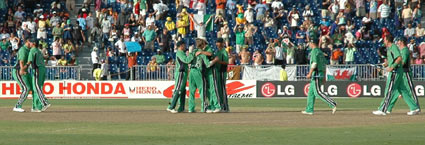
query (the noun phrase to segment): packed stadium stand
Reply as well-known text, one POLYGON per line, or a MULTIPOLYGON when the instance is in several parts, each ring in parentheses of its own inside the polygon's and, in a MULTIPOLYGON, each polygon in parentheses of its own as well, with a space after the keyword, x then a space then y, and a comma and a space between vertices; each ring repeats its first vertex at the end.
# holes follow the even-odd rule
MULTIPOLYGON (((308 58, 307 40, 316 39, 320 41, 321 47, 326 54, 330 64, 375 64, 382 63, 381 57, 382 37, 387 33, 400 37, 408 37, 414 61, 423 64, 425 44, 423 46, 425 31, 421 26, 423 5, 420 1, 407 1, 400 4, 400 0, 270 0, 143 0, 84 0, 34 0, 34 6, 19 0, 6 0, 0 2, 1 59, 0 66, 12 66, 16 64, 16 50, 23 45, 26 39, 35 38, 40 39, 39 47, 43 49, 48 66, 84 66, 88 68, 86 73, 72 70, 70 72, 56 69, 48 70, 48 74, 67 72, 50 79, 74 78, 79 74, 91 76, 91 67, 100 67, 103 62, 110 65, 106 69, 113 79, 127 78, 125 72, 129 71, 129 53, 121 48, 124 41, 137 41, 141 46, 142 50, 136 54, 135 65, 144 65, 151 66, 152 59, 160 57, 165 59, 152 64, 159 65, 171 64, 174 57, 174 43, 176 39, 183 39, 189 46, 195 44, 195 39, 199 37, 199 31, 205 31, 206 38, 213 49, 217 37, 223 37, 220 28, 225 25, 229 26, 228 48, 230 56, 235 55, 234 65, 241 65, 241 58, 236 49, 240 43, 253 55, 257 50, 260 55, 274 60, 280 57, 273 55, 267 55, 266 48, 276 49, 283 49, 282 57, 294 57, 295 61, 290 63, 285 60, 285 64, 304 64, 308 58), (187 34, 183 38, 178 27, 171 29, 167 35, 161 35, 169 22, 177 24, 181 11, 186 11, 189 16, 194 17, 198 14, 212 15, 212 29, 200 29, 192 19, 188 17, 188 24, 184 28, 187 34), (148 23, 153 22, 154 26, 154 33, 146 34, 148 23), (93 62, 93 57, 92 51, 94 47, 100 48, 96 51, 97 62, 93 62), (244 34, 233 32, 236 26, 242 26, 244 34), (40 29, 45 29, 47 37, 39 37, 40 29), (250 28, 256 29, 251 36, 245 37, 250 28), (223 10, 224 16, 219 18, 218 11, 219 7, 223 10), (164 39, 169 45, 166 49, 162 48, 164 39), (152 41, 153 49, 147 49, 149 41, 152 41), (142 16, 144 7, 146 7, 146 16, 142 16), (64 39, 55 43, 55 37, 64 39), (97 27, 101 33, 92 32, 97 27), (353 63, 347 58, 353 56, 353 63), (376 15, 385 15, 389 15, 385 18, 376 15), (55 29, 57 23, 61 29, 55 29), (353 52, 351 47, 355 48, 353 54, 347 52, 353 52), (387 2, 387 7, 381 6, 387 2), (123 40, 119 39, 124 34, 123 40), (244 37, 242 41, 238 37, 244 37), (129 24, 129 29, 125 28, 129 24)), ((138 70, 140 78, 144 78, 150 70, 138 70)), ((247 64, 256 64, 254 58, 247 64)), ((259 63, 265 66, 267 58, 259 63)), ((9 72, 2 69, 2 73, 9 72)))

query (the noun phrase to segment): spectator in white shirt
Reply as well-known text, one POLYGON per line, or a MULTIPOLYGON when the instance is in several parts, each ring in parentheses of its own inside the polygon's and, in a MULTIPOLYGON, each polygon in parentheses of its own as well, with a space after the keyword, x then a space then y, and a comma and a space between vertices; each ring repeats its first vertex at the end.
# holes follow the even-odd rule
POLYGON ((298 22, 300 18, 299 12, 297 10, 295 6, 294 5, 292 9, 289 13, 288 15, 288 19, 287 17, 289 24, 290 22, 291 31, 293 32, 297 32, 294 30, 297 30, 298 24, 298 22))
POLYGON ((92 49, 94 50, 91 52, 91 58, 93 65, 92 74, 94 70, 98 68, 100 68, 98 53, 98 51, 97 53, 98 49, 96 46, 92 49))
POLYGON ((312 10, 310 9, 310 5, 307 5, 305 8, 305 9, 302 15, 303 16, 305 21, 310 20, 312 19, 310 18, 312 18, 314 14, 312 10))
POLYGON ((408 24, 408 26, 405 30, 404 32, 404 36, 408 38, 415 36, 415 30, 416 29, 412 28, 412 24, 408 24))
POLYGON ((282 0, 274 0, 274 3, 273 1, 271 7, 274 9, 280 10, 279 9, 283 8, 284 5, 283 4, 281 1, 282 0))
POLYGON ((248 5, 248 8, 246 12, 245 10, 244 16, 247 22, 249 23, 253 23, 254 21, 254 11, 251 5, 248 5))
POLYGON ((331 20, 335 20, 337 15, 338 15, 339 11, 339 6, 338 1, 336 1, 330 5, 328 9, 329 13, 330 11, 331 20))
POLYGON ((425 34, 425 29, 423 28, 422 27, 420 23, 418 23, 416 29, 416 37, 423 37, 425 34))
POLYGON ((109 34, 111 29, 111 24, 109 20, 108 21, 106 17, 104 17, 104 18, 101 25, 102 29, 103 37, 103 42, 107 42, 109 38, 109 34))
POLYGON ((147 26, 154 25, 155 25, 155 16, 154 18, 153 13, 150 13, 148 17, 146 19, 146 24, 147 26))
POLYGON ((18 9, 19 10, 15 12, 14 17, 16 21, 18 21, 22 22, 25 16, 25 12, 21 9, 23 8, 19 6, 18 9))
POLYGON ((413 19, 413 11, 410 7, 410 5, 405 5, 403 8, 402 12, 402 16, 405 28, 409 23, 411 23, 413 19))
POLYGON ((120 55, 119 53, 119 56, 126 56, 127 52, 124 42, 124 37, 125 36, 121 35, 119 40, 115 43, 115 47, 117 47, 119 51, 120 55))
POLYGON ((391 11, 391 7, 388 5, 386 4, 388 3, 384 3, 380 5, 378 9, 378 16, 380 19, 380 23, 383 24, 385 22, 387 22, 391 11))
POLYGON ((60 59, 62 55, 62 47, 61 38, 59 38, 57 37, 54 42, 53 42, 51 46, 52 46, 53 52, 53 57, 54 55, 56 59, 60 59))
POLYGON ((161 2, 154 4, 153 5, 154 12, 156 16, 156 20, 163 20, 167 14, 168 10, 169 10, 168 6, 161 2))
POLYGON ((368 13, 367 12, 364 18, 363 16, 362 23, 364 27, 365 25, 366 29, 366 30, 370 30, 371 27, 373 22, 372 21, 371 17, 370 19, 370 14, 368 13))

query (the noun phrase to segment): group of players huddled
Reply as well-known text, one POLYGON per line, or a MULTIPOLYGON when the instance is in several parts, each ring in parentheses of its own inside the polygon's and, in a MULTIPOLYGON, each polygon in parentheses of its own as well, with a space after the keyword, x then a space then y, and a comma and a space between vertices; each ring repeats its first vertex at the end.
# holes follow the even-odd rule
POLYGON ((185 111, 186 83, 189 77, 189 101, 188 113, 195 113, 195 92, 197 88, 202 102, 201 107, 201 112, 210 113, 229 112, 229 107, 227 99, 226 85, 228 58, 227 52, 224 47, 224 40, 220 38, 217 39, 216 44, 217 49, 214 53, 205 37, 196 38, 196 49, 192 45, 186 53, 186 47, 183 41, 178 42, 177 45, 178 50, 176 53, 175 80, 175 86, 173 95, 167 110, 172 113, 177 113, 185 111), (176 109, 178 100, 180 104, 178 109, 176 109))

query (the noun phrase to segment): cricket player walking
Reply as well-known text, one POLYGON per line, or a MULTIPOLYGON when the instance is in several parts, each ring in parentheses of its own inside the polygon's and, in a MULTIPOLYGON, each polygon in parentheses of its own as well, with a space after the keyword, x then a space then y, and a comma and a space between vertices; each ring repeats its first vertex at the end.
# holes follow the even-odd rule
POLYGON ((29 39, 27 39, 24 46, 21 47, 18 52, 17 57, 18 60, 15 66, 13 67, 12 72, 12 77, 16 80, 19 85, 21 89, 21 94, 17 103, 13 109, 14 112, 26 112, 24 111, 26 110, 22 109, 22 105, 26 99, 28 95, 30 90, 32 90, 31 80, 31 76, 28 73, 28 66, 27 64, 29 52, 29 48, 31 47, 31 43, 29 39))
POLYGON ((375 115, 385 115, 390 114, 394 105, 397 100, 397 97, 401 94, 403 98, 409 107, 410 111, 406 115, 415 115, 420 112, 419 105, 418 100, 417 102, 417 97, 414 92, 413 85, 411 79, 410 66, 409 61, 410 63, 410 57, 408 48, 406 46, 406 39, 401 37, 398 43, 402 49, 401 54, 398 47, 393 42, 393 36, 387 35, 384 40, 384 42, 387 48, 387 60, 384 66, 388 68, 386 69, 389 73, 387 79, 385 92, 385 96, 380 106, 377 111, 371 112, 375 115))
POLYGON ((177 44, 178 51, 176 52, 176 56, 175 75, 174 73, 175 79, 175 86, 172 98, 168 107, 167 110, 168 111, 172 113, 176 113, 183 112, 184 110, 185 104, 186 90, 186 86, 188 74, 188 64, 193 60, 194 56, 191 49, 190 51, 189 49, 189 54, 187 57, 185 51, 186 49, 185 44, 183 41, 179 41, 177 44), (180 100, 180 105, 178 110, 175 110, 176 105, 178 100, 180 100))
POLYGON ((311 115, 313 115, 315 100, 316 97, 318 97, 329 105, 330 108, 332 108, 332 114, 335 114, 336 110, 336 102, 331 98, 325 94, 320 90, 320 86, 321 86, 324 79, 326 66, 326 60, 322 51, 318 48, 316 40, 311 40, 309 45, 310 45, 311 50, 310 55, 310 70, 307 76, 307 79, 311 79, 307 99, 307 106, 305 111, 302 111, 302 114, 311 115))
POLYGON ((44 94, 43 91, 43 87, 45 79, 45 75, 46 69, 44 60, 42 52, 37 47, 35 42, 32 42, 32 47, 29 52, 27 65, 32 67, 32 85, 33 103, 32 112, 40 112, 45 111, 51 106, 44 94))

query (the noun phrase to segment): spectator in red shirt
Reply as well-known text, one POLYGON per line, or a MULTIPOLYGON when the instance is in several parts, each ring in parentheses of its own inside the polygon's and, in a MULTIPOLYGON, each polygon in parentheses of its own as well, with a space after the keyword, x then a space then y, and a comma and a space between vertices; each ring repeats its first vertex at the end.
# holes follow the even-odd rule
POLYGON ((136 79, 135 78, 135 67, 133 66, 137 65, 137 52, 135 53, 128 53, 128 57, 127 55, 128 60, 128 64, 129 72, 127 74, 126 80, 129 80, 130 79, 130 75, 132 76, 132 80, 136 79))

